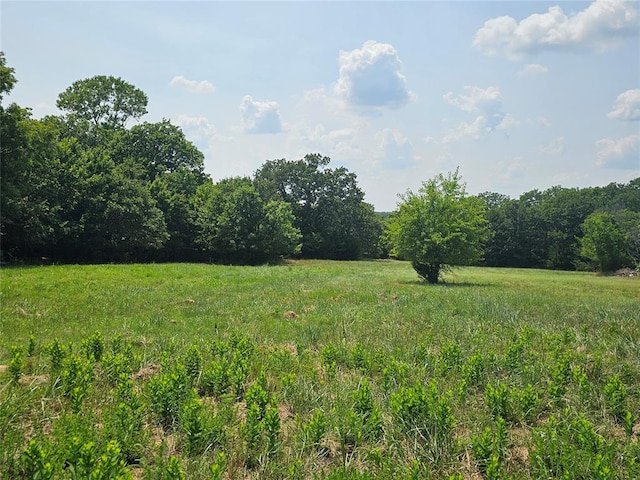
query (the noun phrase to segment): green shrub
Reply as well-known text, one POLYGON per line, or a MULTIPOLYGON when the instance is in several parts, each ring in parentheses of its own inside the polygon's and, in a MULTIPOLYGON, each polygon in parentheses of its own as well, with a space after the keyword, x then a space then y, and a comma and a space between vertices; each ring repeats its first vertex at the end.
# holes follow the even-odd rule
POLYGON ((391 395, 390 402, 391 411, 403 430, 417 441, 425 446, 433 461, 439 460, 449 452, 453 443, 451 432, 455 421, 451 409, 450 401, 451 393, 440 396, 435 381, 432 381, 427 388, 418 383, 408 388, 402 387, 391 395))

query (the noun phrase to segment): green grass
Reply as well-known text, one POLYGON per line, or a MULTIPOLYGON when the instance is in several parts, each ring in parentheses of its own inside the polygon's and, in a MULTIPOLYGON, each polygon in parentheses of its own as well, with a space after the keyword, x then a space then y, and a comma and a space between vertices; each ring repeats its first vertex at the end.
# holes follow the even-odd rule
POLYGON ((49 458, 55 479, 67 476, 81 446, 93 441, 95 450, 85 463, 103 471, 108 459, 124 462, 123 470, 142 478, 160 478, 180 469, 190 478, 213 478, 216 467, 229 478, 436 478, 481 475, 485 478, 558 478, 567 472, 574 478, 636 478, 640 473, 638 438, 640 403, 640 281, 636 278, 604 277, 586 273, 512 269, 460 268, 448 274, 444 285, 423 285, 407 263, 392 261, 349 262, 299 261, 276 267, 240 267, 184 264, 142 265, 54 266, 0 269, 0 364, 5 365, 0 380, 0 477, 24 475, 39 468, 37 458, 49 458), (67 353, 60 370, 52 367, 51 345, 55 338, 67 353), (121 424, 128 418, 143 421, 138 437, 124 433, 121 424), (122 400, 140 408, 133 413, 117 409, 122 400), (91 345, 106 352, 101 359, 91 355, 91 345), (108 442, 119 440, 120 454, 108 442), (132 385, 116 375, 121 369, 132 385))

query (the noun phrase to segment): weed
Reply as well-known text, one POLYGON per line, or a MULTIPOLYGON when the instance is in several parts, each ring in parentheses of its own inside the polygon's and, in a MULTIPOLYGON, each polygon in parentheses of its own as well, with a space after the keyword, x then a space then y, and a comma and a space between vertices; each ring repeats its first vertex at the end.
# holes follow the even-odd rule
POLYGON ((617 375, 613 375, 605 385, 603 391, 605 404, 611 415, 619 422, 624 422, 627 412, 626 402, 627 400, 627 390, 625 386, 617 375))
POLYGON ((456 369, 460 366, 461 362, 462 353, 461 349, 459 345, 454 343, 447 343, 441 349, 438 361, 439 370, 442 372, 447 372, 447 371, 456 369))
POLYGON ((476 462, 485 479, 497 479, 502 477, 503 466, 507 444, 506 437, 506 428, 504 418, 498 417, 495 423, 495 429, 486 427, 481 435, 472 436, 472 448, 476 462))
POLYGON ((147 389, 149 401, 152 410, 158 417, 160 422, 165 430, 173 429, 177 424, 179 419, 179 413, 182 406, 192 398, 195 394, 190 385, 190 380, 183 365, 179 363, 174 366, 164 369, 161 374, 151 379, 148 384, 147 389))
POLYGON ((313 413, 308 422, 302 425, 302 436, 303 448, 309 448, 320 452, 323 448, 322 444, 328 425, 324 412, 318 409, 313 412, 313 413))
POLYGON ((81 346, 81 350, 85 352, 87 358, 98 363, 102 358, 105 347, 104 342, 104 338, 100 332, 95 332, 91 337, 84 339, 81 346))
POLYGON ((434 461, 440 459, 448 453, 452 445, 452 438, 450 434, 455 422, 451 409, 450 402, 451 394, 440 396, 435 381, 432 381, 427 388, 420 384, 416 384, 412 387, 406 388, 402 387, 391 395, 390 402, 391 410, 405 432, 409 433, 418 441, 424 445, 434 461))
POLYGON ((183 360, 187 375, 191 379, 192 385, 196 384, 200 376, 202 368, 202 355, 197 345, 191 344, 186 350, 183 360))
POLYGON ((494 384, 487 384, 484 394, 485 403, 491 415, 494 419, 502 418, 505 419, 512 418, 512 409, 510 403, 510 391, 506 384, 501 382, 498 382, 494 384))
POLYGON ((54 472, 54 467, 50 460, 51 459, 47 448, 40 445, 36 440, 32 439, 29 442, 27 447, 21 455, 20 460, 21 473, 26 478, 47 480, 53 478, 54 472))
POLYGON ((11 381, 17 384, 23 372, 23 368, 25 363, 22 352, 20 348, 15 345, 12 349, 12 357, 8 369, 11 376, 11 381))

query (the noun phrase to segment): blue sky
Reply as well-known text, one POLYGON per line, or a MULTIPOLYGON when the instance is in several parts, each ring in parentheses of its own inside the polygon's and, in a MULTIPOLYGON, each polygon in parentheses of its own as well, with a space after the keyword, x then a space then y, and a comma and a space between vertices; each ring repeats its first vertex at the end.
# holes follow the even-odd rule
POLYGON ((6 100, 31 108, 35 118, 57 113, 56 96, 75 81, 97 75, 119 76, 144 91, 149 97, 148 113, 142 121, 172 120, 204 152, 206 171, 216 180, 232 176, 251 175, 268 159, 300 159, 307 153, 320 153, 332 157, 332 167, 343 166, 356 173, 367 200, 381 212, 395 209, 400 192, 417 189, 424 180, 459 168, 470 194, 493 191, 516 197, 529 190, 555 186, 580 187, 627 181, 640 176, 640 4, 610 0, 590 2, 224 2, 137 1, 121 2, 1 1, 1 47, 19 82, 6 100))

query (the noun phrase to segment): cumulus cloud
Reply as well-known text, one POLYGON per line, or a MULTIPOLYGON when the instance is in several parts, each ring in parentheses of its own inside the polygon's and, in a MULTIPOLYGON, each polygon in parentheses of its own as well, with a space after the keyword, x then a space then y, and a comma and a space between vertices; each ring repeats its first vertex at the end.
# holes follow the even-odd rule
POLYGON ((564 153, 566 148, 566 144, 564 136, 557 136, 548 144, 541 148, 542 153, 550 155, 560 155, 564 153))
POLYGON ((240 107, 241 117, 245 132, 257 134, 269 134, 278 133, 282 131, 279 113, 279 106, 277 102, 271 101, 262 102, 255 100, 247 94, 242 100, 240 107))
POLYGON ((169 83, 170 86, 176 88, 182 88, 192 93, 200 94, 205 93, 210 93, 214 92, 214 87, 212 83, 206 80, 200 81, 190 80, 184 76, 180 75, 174 77, 169 83))
POLYGON ((519 22, 509 16, 496 17, 485 22, 484 26, 477 31, 473 43, 475 48, 488 55, 502 53, 512 60, 519 59, 527 55, 553 50, 601 51, 617 45, 624 38, 638 34, 638 13, 633 3, 620 0, 596 0, 585 9, 569 16, 558 6, 550 7, 546 13, 533 14, 519 22))
POLYGON ((471 123, 465 122, 460 123, 457 127, 448 131, 443 137, 441 141, 443 143, 448 143, 468 139, 478 140, 491 132, 487 125, 487 120, 484 116, 480 115, 471 123))
POLYGON ((498 87, 491 87, 484 89, 474 86, 465 86, 464 89, 467 94, 462 94, 454 95, 453 92, 449 92, 443 96, 444 100, 451 105, 465 111, 477 111, 498 110, 501 108, 502 98, 498 87))
POLYGON ((402 170, 413 166, 416 164, 413 153, 413 146, 409 138, 397 130, 393 130, 389 128, 385 128, 376 135, 379 142, 379 148, 382 153, 383 168, 394 170, 402 170))
POLYGON ((442 141, 449 142, 466 138, 479 139, 497 129, 505 130, 520 123, 511 114, 504 113, 501 93, 497 87, 489 87, 485 89, 474 86, 464 86, 465 93, 456 95, 451 91, 442 96, 447 103, 463 111, 477 113, 476 119, 472 123, 463 122, 446 134, 442 141))
POLYGON ((538 64, 528 64, 522 69, 518 73, 519 76, 533 76, 541 74, 548 72, 548 68, 542 65, 538 64))
POLYGON ((519 157, 504 165, 503 165, 498 174, 499 178, 503 181, 511 181, 520 179, 525 177, 526 171, 526 167, 519 157))
POLYGON ((204 116, 193 117, 182 113, 172 120, 184 130, 187 137, 197 140, 205 140, 210 146, 213 142, 220 141, 233 141, 235 138, 225 136, 219 133, 215 126, 204 116))
POLYGON ((395 49, 392 45, 369 40, 364 43, 362 48, 349 51, 341 51, 339 57, 339 78, 333 90, 351 106, 368 108, 399 108, 408 102, 412 96, 406 85, 406 79, 402 72, 402 64, 395 49))
POLYGON ((612 111, 606 115, 608 118, 628 121, 633 121, 640 120, 640 89, 630 89, 620 94, 617 98, 612 111))
POLYGON ((323 123, 319 123, 312 127, 304 126, 300 129, 299 134, 300 138, 305 144, 305 154, 309 151, 320 151, 332 158, 345 159, 351 159, 360 155, 360 150, 356 145, 357 129, 350 127, 328 130, 323 123))
POLYGON ((596 142, 597 154, 597 160, 596 165, 609 168, 630 169, 640 169, 640 134, 633 134, 617 139, 607 138, 601 139, 596 142))

